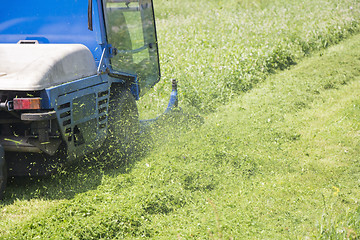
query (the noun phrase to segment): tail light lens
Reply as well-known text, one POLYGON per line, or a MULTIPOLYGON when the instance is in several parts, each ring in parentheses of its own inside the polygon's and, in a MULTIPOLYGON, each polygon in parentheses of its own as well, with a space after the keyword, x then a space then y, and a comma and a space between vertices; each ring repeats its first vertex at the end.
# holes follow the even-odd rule
POLYGON ((37 109, 41 109, 41 98, 14 98, 13 101, 13 109, 16 110, 26 110, 37 109))

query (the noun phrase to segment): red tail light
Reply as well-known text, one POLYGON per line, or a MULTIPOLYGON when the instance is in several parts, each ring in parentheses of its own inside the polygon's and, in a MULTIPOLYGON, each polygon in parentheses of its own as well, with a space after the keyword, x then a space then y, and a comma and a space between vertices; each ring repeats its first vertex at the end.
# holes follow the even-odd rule
POLYGON ((13 109, 16 110, 24 110, 37 109, 41 109, 41 98, 14 98, 13 101, 13 109))

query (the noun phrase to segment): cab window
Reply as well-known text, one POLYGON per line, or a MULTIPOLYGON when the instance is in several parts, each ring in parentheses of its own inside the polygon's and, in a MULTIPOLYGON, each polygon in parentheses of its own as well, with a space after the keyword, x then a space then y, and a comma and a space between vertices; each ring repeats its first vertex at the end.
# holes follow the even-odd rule
POLYGON ((137 75, 141 91, 141 95, 149 88, 153 86, 159 79, 160 75, 158 53, 156 36, 154 18, 151 0, 105 0, 104 5, 107 39, 110 44, 117 49, 117 54, 111 60, 112 69, 115 71, 128 73, 137 75))

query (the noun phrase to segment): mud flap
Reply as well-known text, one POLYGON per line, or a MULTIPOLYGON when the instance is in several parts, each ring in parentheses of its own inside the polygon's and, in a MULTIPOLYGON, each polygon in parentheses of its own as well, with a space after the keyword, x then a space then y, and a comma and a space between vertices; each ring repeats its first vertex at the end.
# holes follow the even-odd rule
POLYGON ((5 159, 4 152, 4 150, 1 144, 0 147, 0 199, 2 199, 6 184, 7 180, 7 169, 5 159))
POLYGON ((0 147, 0 183, 2 182, 4 175, 2 170, 1 172, 1 169, 4 169, 5 161, 4 152, 4 150, 1 144, 0 147))

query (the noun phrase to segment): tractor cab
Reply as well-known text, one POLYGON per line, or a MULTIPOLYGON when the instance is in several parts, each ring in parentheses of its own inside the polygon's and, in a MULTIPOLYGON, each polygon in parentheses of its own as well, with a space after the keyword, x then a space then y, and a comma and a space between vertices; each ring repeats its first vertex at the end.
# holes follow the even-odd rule
MULTIPOLYGON (((7 7, 0 10, 0 44, 81 44, 87 47, 92 54, 98 73, 106 72, 116 78, 124 79, 138 85, 133 91, 137 98, 158 82, 160 78, 159 58, 152 0, 83 0, 79 1, 71 0, 52 1, 34 0, 27 4, 20 0, 15 0, 7 2, 7 7)), ((20 56, 11 56, 16 59, 20 56)), ((6 61, 2 57, 0 61, 6 61)))

